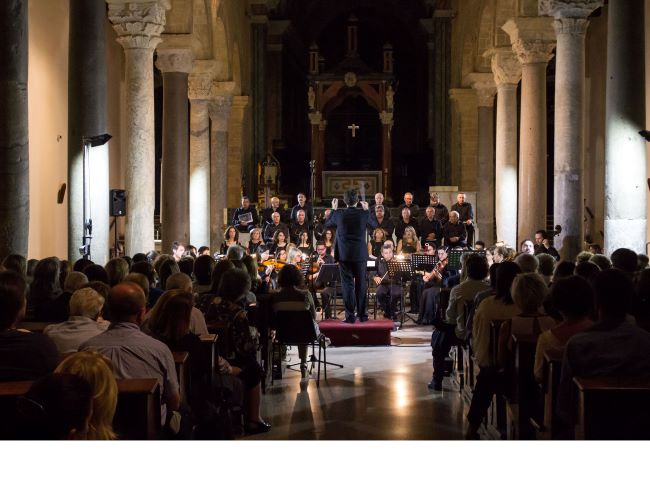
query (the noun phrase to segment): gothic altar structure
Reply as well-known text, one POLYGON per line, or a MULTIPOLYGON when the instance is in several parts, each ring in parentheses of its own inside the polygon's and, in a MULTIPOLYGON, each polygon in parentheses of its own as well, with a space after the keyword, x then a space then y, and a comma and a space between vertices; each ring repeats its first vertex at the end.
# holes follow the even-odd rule
POLYGON ((393 122, 395 88, 393 49, 389 43, 383 44, 383 72, 377 72, 364 63, 358 53, 358 19, 353 15, 348 19, 347 34, 347 53, 345 59, 328 72, 322 72, 322 64, 317 43, 310 45, 309 56, 308 114, 311 127, 311 157, 315 162, 315 181, 314 195, 317 200, 337 196, 350 187, 360 188, 362 193, 373 194, 378 191, 390 196, 391 188, 392 156, 391 133, 393 122))

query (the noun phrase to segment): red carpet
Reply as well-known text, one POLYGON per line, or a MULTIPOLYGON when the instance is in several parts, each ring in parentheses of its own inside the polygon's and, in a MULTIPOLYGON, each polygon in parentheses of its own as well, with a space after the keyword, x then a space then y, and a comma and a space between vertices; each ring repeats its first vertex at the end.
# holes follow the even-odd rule
POLYGON ((389 320, 370 320, 364 323, 347 324, 343 323, 339 320, 326 320, 319 323, 320 331, 331 340, 331 346, 346 346, 391 345, 391 332, 393 328, 393 322, 389 320))

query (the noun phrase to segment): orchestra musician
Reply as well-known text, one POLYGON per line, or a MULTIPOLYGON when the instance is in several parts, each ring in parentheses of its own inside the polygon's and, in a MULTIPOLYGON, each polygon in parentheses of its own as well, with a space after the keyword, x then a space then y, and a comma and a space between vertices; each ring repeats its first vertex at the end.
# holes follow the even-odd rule
MULTIPOLYGON (((419 309, 420 298, 424 288, 423 275, 417 274, 411 281, 409 292, 410 302, 410 313, 418 313, 419 309)), ((423 254, 432 256, 436 254, 436 248, 435 242, 431 241, 424 243, 423 254)), ((429 266, 423 270, 415 270, 423 273, 430 273, 434 268, 434 266, 429 266)))
POLYGON ((397 320, 397 305, 401 298, 402 294, 402 289, 400 285, 394 282, 389 276, 388 267, 388 263, 394 259, 393 249, 389 246, 382 246, 381 257, 377 262, 377 268, 373 280, 376 286, 376 293, 377 301, 384 313, 384 317, 393 320, 397 320))
POLYGON ((325 318, 328 319, 334 318, 331 309, 331 298, 335 295, 335 290, 331 283, 323 281, 320 276, 320 269, 323 264, 335 264, 334 257, 327 253, 326 245, 322 240, 316 243, 316 252, 315 267, 317 271, 309 276, 310 281, 314 283, 314 289, 320 291, 322 303, 320 304, 323 310, 325 318))
POLYGON ((449 280, 458 274, 458 272, 449 270, 447 266, 448 262, 448 250, 444 247, 437 248, 438 258, 438 262, 435 268, 429 273, 425 273, 423 277, 424 289, 420 298, 418 323, 424 325, 429 325, 433 324, 437 316, 439 305, 440 287, 447 288, 449 280))

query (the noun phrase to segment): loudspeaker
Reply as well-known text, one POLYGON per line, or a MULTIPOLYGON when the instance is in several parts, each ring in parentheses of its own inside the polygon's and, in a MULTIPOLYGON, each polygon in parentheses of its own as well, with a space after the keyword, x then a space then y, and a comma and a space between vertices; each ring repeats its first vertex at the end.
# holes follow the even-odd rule
POLYGON ((126 194, 125 190, 121 189, 110 189, 110 216, 114 217, 126 215, 126 194))

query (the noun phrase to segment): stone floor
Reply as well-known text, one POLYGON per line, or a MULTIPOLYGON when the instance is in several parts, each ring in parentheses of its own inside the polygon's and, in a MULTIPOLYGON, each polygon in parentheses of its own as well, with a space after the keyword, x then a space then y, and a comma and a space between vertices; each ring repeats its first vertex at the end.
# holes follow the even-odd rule
MULTIPOLYGON (((345 347, 328 349, 328 361, 345 365, 343 369, 328 367, 328 381, 321 376, 320 388, 316 387, 315 371, 310 380, 302 380, 298 371, 287 370, 282 380, 276 380, 273 386, 269 385, 263 399, 262 416, 274 426, 269 433, 246 438, 253 440, 309 440, 313 439, 342 440, 428 440, 461 439, 466 425, 464 417, 465 405, 455 386, 446 377, 443 392, 433 392, 426 387, 431 378, 431 349, 429 345, 432 328, 411 326, 393 333, 392 346, 378 347, 345 347)), ((290 361, 295 362, 298 354, 295 349, 289 351, 290 361)))

